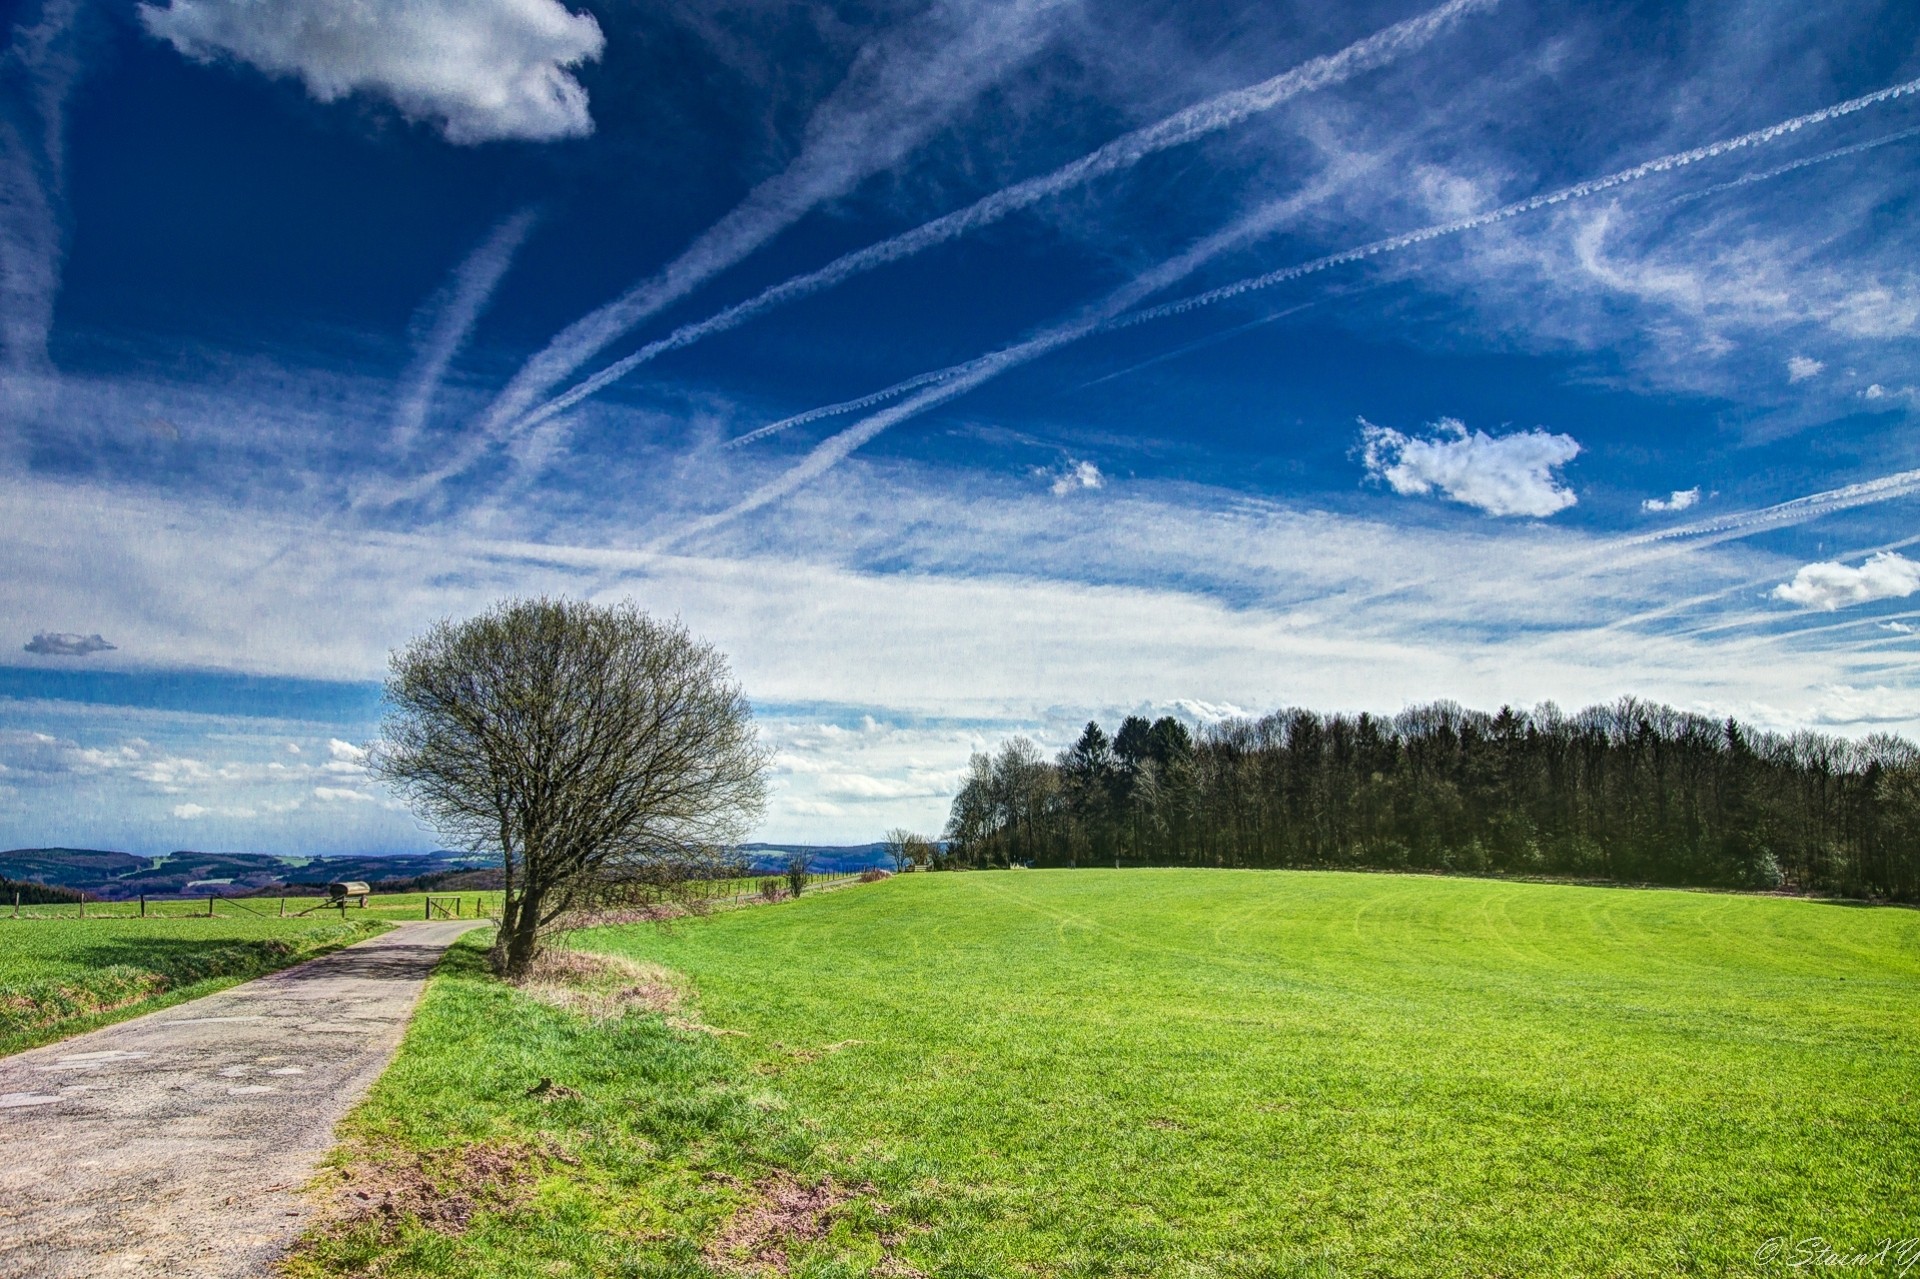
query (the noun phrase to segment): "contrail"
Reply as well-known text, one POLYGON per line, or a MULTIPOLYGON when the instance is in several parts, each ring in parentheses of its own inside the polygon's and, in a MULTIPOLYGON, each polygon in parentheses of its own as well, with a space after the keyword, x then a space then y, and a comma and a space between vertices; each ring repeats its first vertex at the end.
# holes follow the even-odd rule
POLYGON ((1920 125, 1797 160, 1762 172, 1748 174, 1736 179, 1679 195, 1668 201, 1669 205, 1678 206, 1755 183, 1772 179, 1803 168, 1843 158, 1920 135, 1920 125))
POLYGON ((467 340, 537 219, 537 211, 528 207, 506 219, 455 269, 448 281, 416 314, 414 328, 419 335, 414 359, 403 380, 403 389, 394 413, 391 446, 397 452, 405 452, 418 437, 451 360, 467 340))
POLYGON ((1797 523, 1847 509, 1905 497, 1920 491, 1920 468, 1855 483, 1770 506, 1676 526, 1622 540, 1617 546, 1638 546, 1725 533, 1746 533, 1797 523))
MULTIPOLYGON (((1732 138, 1670 155, 1480 214, 1439 224, 1240 281, 1166 305, 1125 313, 1134 302, 1170 285, 1220 251, 1279 225, 1281 205, 1297 205, 1296 201, 1279 202, 1130 283, 1072 320, 1026 341, 947 370, 936 385, 821 442, 799 464, 724 511, 701 519, 655 544, 663 545, 717 526, 780 499, 821 474, 887 428, 992 379, 1000 373, 1089 334, 1181 314, 1269 286, 1603 192, 1657 173, 1685 167, 1739 149, 1761 145, 1792 132, 1920 91, 1918 78, 1732 138)), ((1795 506, 1839 497, 1855 489, 1881 491, 1899 482, 1920 489, 1920 472, 1912 472, 1785 504, 1795 506)), ((1654 538, 1678 536, 1679 530, 1669 530, 1654 538)), ((1877 495, 1861 501, 1885 500, 1877 495)))
POLYGON ((1600 178, 1589 180, 1484 212, 1380 240, 1304 263, 1234 282, 1185 299, 1136 312, 1118 328, 1176 315, 1340 266, 1503 221, 1548 207, 1581 199, 1661 173, 1683 168, 1736 150, 1762 145, 1789 133, 1853 113, 1890 100, 1920 92, 1919 78, 1732 138, 1654 159, 1600 178))
POLYGON ((1008 70, 1039 51, 1050 34, 1048 19, 1077 0, 1015 0, 985 6, 939 5, 927 22, 894 37, 891 54, 869 49, 810 121, 801 153, 783 171, 759 184, 736 206, 659 271, 563 329, 523 365, 482 416, 479 425, 449 460, 396 493, 396 500, 421 495, 470 466, 510 431, 543 395, 628 330, 749 255, 822 202, 839 197, 870 176, 894 164, 1008 70))
POLYGON ((724 442, 720 447, 731 448, 743 446, 778 433, 828 417, 860 410, 920 387, 954 376, 962 366, 954 366, 913 377, 889 387, 855 399, 814 409, 780 420, 724 442))
POLYGON ((65 103, 83 68, 74 46, 82 7, 80 0, 53 0, 42 7, 38 23, 17 25, 0 57, 0 69, 19 69, 1 80, 23 83, 24 110, 0 112, 0 360, 17 373, 46 374, 52 370, 48 346, 65 251, 61 219, 65 182, 65 103), (37 138, 25 131, 24 120, 32 119, 40 126, 37 138))
POLYGON ((993 223, 1045 199, 1134 165, 1154 154, 1219 131, 1273 109, 1294 98, 1378 68, 1430 42, 1453 21, 1475 10, 1493 7, 1500 0, 1450 0, 1446 4, 1378 32, 1339 51, 1307 61, 1255 85, 1216 96, 1114 140, 1052 172, 1001 189, 965 207, 772 287, 753 297, 648 344, 530 412, 514 427, 519 430, 566 410, 658 356, 731 329, 764 312, 834 286, 851 277, 903 259, 993 223))
POLYGON ((1316 301, 1308 301, 1278 310, 1244 323, 1203 337, 1080 384, 1074 391, 1085 390, 1225 341, 1260 327, 1294 315, 1316 305, 1316 301))
POLYGON ((1073 318, 1015 344, 923 377, 930 383, 902 403, 872 415, 819 443, 797 465, 766 483, 726 510, 700 519, 654 542, 653 550, 711 529, 784 497, 836 465, 850 453, 891 426, 976 387, 1010 370, 1106 327, 1146 297, 1172 285, 1221 254, 1274 231, 1348 179, 1345 173, 1324 177, 1305 192, 1271 202, 1192 246, 1187 251, 1134 278, 1073 318))

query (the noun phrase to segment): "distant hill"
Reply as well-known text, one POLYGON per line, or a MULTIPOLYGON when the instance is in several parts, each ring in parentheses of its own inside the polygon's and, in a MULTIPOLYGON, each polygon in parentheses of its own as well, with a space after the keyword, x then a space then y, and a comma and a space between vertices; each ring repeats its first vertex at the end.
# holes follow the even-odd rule
POLYGON ((229 895, 320 886, 345 879, 369 882, 439 880, 453 875, 482 872, 498 863, 491 859, 443 849, 432 853, 309 857, 248 853, 209 853, 183 849, 160 857, 142 857, 119 852, 55 848, 0 851, 0 877, 78 890, 103 901, 213 893, 229 895))
POLYGON ((802 851, 809 854, 812 869, 822 872, 860 870, 876 867, 891 867, 891 861, 881 843, 846 846, 823 846, 788 844, 752 843, 740 846, 755 873, 783 870, 792 853, 802 851))
MULTIPOLYGON (((218 893, 224 895, 317 889, 330 882, 358 880, 396 892, 499 886, 498 860, 449 850, 420 854, 351 855, 312 857, 252 853, 217 853, 183 850, 153 858, 112 851, 62 848, 37 848, 0 851, 0 878, 75 890, 99 900, 127 900, 143 895, 160 898, 218 893)), ((756 874, 782 870, 792 853, 805 850, 815 871, 851 871, 889 864, 883 845, 823 846, 757 843, 741 847, 756 874)))

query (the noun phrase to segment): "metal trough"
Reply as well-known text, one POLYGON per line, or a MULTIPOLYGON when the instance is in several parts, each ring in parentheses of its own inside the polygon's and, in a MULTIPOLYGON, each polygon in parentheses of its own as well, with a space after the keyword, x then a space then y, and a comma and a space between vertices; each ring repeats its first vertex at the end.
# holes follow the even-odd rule
POLYGON ((370 891, 370 887, 367 883, 358 881, 333 882, 327 885, 328 905, 344 905, 347 899, 357 897, 359 906, 364 909, 370 891))

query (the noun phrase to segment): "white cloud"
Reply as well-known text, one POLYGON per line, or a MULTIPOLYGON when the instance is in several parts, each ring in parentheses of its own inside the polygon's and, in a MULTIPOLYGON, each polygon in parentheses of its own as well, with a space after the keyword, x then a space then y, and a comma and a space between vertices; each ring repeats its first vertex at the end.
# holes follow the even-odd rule
POLYGON ((175 806, 172 811, 174 816, 179 819, 190 820, 198 818, 208 814, 212 810, 207 807, 194 803, 184 803, 175 806))
POLYGON ((359 91, 387 99, 410 119, 433 122, 455 144, 505 139, 544 140, 583 136, 593 131, 586 92, 569 70, 599 57, 605 40, 592 15, 575 13, 553 0, 178 0, 165 7, 142 3, 139 13, 148 31, 200 62, 228 55, 276 75, 297 75, 317 100, 328 103, 359 91))
POLYGON ((1104 477, 1096 464, 1088 461, 1071 460, 1058 472, 1042 470, 1040 474, 1051 479, 1050 492, 1057 497, 1064 497, 1076 491, 1086 489, 1098 489, 1104 486, 1104 477))
POLYGON ((1437 489, 1447 497, 1495 516, 1547 516, 1576 504, 1576 494, 1560 484, 1555 471, 1581 453, 1580 445, 1569 436, 1535 429, 1498 437, 1467 429, 1459 420, 1445 418, 1434 424, 1435 434, 1421 439, 1363 420, 1363 461, 1369 475, 1383 480, 1402 495, 1427 494, 1437 489))
POLYGON ((1651 498, 1642 501, 1642 509, 1646 512, 1674 512, 1686 510, 1696 505, 1701 500, 1701 489, 1697 487, 1687 490, 1673 491, 1667 499, 1651 498))
POLYGON ((1920 387, 1911 386, 1891 387, 1877 383, 1873 383, 1860 393, 1861 398, 1871 401, 1880 401, 1890 399, 1905 399, 1911 401, 1920 400, 1920 387))
POLYGON ((343 788, 319 786, 314 788, 313 793, 316 798, 331 802, 350 802, 379 803, 378 797, 359 791, 343 788))
POLYGON ((332 761, 360 765, 365 763, 368 753, 365 749, 354 744, 334 737, 327 744, 332 761))
POLYGON ((1797 383, 1817 376, 1824 371, 1826 366, 1822 361, 1801 355, 1794 355, 1786 361, 1790 383, 1797 383))
POLYGON ((1880 623, 1880 628, 1898 634, 1915 634, 1915 627, 1899 621, 1887 621, 1880 623))
POLYGON ((1772 593, 1775 598, 1807 608, 1831 611, 1844 607, 1882 599, 1901 598, 1920 590, 1920 564, 1893 552, 1881 552, 1871 556, 1857 569, 1832 560, 1812 563, 1800 568, 1791 582, 1778 585, 1772 593))
POLYGON ((1894 724, 1909 724, 1920 718, 1920 694, 1911 689, 1891 688, 1880 684, 1867 689, 1843 684, 1830 687, 1809 716, 1816 723, 1832 726, 1860 726, 1894 724))

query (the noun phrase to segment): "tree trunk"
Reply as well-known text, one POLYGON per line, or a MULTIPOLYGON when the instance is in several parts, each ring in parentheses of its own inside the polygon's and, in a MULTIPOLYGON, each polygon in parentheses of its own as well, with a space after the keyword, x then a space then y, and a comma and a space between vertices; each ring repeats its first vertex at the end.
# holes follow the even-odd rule
POLYGON ((515 904, 517 908, 503 921, 496 947, 498 953, 497 966, 502 975, 510 979, 517 979, 525 975, 537 951, 540 922, 540 899, 536 894, 524 893, 515 904))

